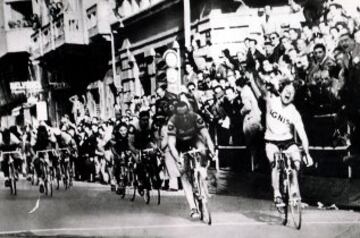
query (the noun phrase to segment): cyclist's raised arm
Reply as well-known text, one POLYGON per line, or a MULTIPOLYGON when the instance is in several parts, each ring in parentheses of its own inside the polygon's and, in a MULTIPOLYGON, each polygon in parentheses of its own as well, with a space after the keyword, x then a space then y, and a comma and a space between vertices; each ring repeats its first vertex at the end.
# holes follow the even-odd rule
POLYGON ((265 94, 265 90, 259 85, 255 82, 254 74, 251 72, 246 72, 246 75, 244 75, 248 78, 250 85, 251 89, 253 90, 254 94, 257 99, 261 98, 265 94))

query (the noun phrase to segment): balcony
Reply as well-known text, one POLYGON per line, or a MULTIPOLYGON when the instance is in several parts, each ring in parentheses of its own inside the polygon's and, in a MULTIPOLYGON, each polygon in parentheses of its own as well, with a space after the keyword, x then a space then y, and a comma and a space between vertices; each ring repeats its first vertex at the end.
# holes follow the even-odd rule
POLYGON ((34 58, 38 58, 44 56, 50 52, 54 51, 66 45, 83 45, 87 44, 82 25, 82 22, 79 14, 71 13, 65 13, 67 14, 62 14, 56 19, 52 22, 44 26, 38 30, 31 36, 32 42, 31 51, 34 58))
POLYGON ((22 28, 17 28, 5 30, 0 33, 1 34, 0 38, 1 40, 0 53, 0 57, 2 57, 8 54, 23 53, 29 52, 30 47, 31 43, 31 35, 33 31, 30 27, 26 27, 22 28))
POLYGON ((143 13, 150 10, 154 7, 163 4, 170 3, 173 1, 163 0, 139 0, 141 1, 133 0, 123 0, 119 6, 115 9, 114 9, 118 16, 125 20, 126 19, 132 18, 139 14, 143 13))
POLYGON ((88 35, 90 39, 100 35, 110 34, 110 22, 114 20, 116 18, 108 3, 101 1, 86 10, 86 14, 87 18, 86 21, 86 26, 88 31, 88 35))

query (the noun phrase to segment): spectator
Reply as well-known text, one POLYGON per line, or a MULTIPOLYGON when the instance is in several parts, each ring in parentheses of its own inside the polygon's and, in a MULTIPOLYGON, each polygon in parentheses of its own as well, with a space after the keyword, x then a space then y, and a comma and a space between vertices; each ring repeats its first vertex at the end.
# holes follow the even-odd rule
POLYGON ((285 48, 281 43, 279 38, 279 34, 277 32, 273 32, 275 33, 270 34, 270 40, 271 44, 274 48, 272 55, 268 56, 270 57, 268 58, 271 63, 277 63, 282 55, 284 55, 286 49, 285 48))
POLYGON ((183 80, 183 84, 186 85, 191 82, 197 85, 199 80, 198 81, 198 77, 194 70, 194 68, 190 63, 186 63, 185 66, 185 74, 183 80))

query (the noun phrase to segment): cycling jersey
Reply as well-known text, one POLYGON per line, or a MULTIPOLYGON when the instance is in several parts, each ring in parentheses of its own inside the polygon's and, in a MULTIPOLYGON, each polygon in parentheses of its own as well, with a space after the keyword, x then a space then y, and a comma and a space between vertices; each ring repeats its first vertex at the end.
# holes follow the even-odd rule
POLYGON ((284 106, 281 101, 280 97, 273 96, 267 101, 266 121, 266 125, 265 140, 274 141, 283 141, 293 139, 293 126, 296 124, 302 124, 302 120, 300 114, 293 104, 291 104, 284 106))
POLYGON ((129 129, 129 136, 133 138, 133 146, 137 149, 145 149, 149 148, 150 143, 153 141, 153 137, 150 125, 152 124, 150 122, 149 125, 146 129, 141 129, 141 126, 140 128, 139 123, 135 123, 135 124, 130 126, 129 129))
POLYGON ((177 139, 182 141, 186 141, 191 140, 197 137, 201 129, 205 128, 205 123, 201 116, 195 113, 191 112, 190 111, 188 117, 187 115, 187 120, 183 120, 185 119, 176 115, 175 115, 171 117, 168 123, 168 135, 171 135, 176 136, 177 139))

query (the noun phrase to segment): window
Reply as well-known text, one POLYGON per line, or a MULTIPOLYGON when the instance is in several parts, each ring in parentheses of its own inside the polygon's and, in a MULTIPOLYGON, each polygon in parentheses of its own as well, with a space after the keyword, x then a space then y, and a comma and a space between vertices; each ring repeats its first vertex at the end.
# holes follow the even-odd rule
POLYGON ((32 12, 32 8, 31 1, 18 1, 16 2, 12 2, 6 3, 6 7, 8 14, 8 25, 9 29, 14 29, 18 28, 29 27, 32 25, 31 20, 32 12))

